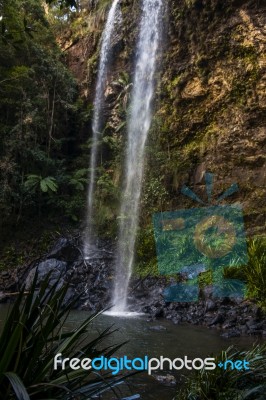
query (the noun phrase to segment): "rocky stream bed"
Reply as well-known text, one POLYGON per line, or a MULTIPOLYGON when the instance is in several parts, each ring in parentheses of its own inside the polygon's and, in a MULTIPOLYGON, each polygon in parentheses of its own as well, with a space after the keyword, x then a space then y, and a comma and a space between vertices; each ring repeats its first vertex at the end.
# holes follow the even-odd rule
MULTIPOLYGON (((52 283, 58 281, 59 286, 65 283, 69 284, 66 300, 70 300, 77 294, 81 294, 77 305, 78 309, 95 312, 110 306, 113 281, 113 273, 114 259, 113 244, 109 242, 99 242, 97 249, 88 260, 84 260, 81 248, 80 239, 61 237, 44 257, 34 261, 28 265, 5 271, 0 273, 0 302, 7 302, 12 300, 23 285, 28 289, 35 273, 38 269, 38 282, 40 283, 49 272, 52 283)), ((128 302, 130 310, 145 313, 147 317, 147 322, 159 321, 152 329, 158 330, 163 329, 160 325, 160 319, 171 320, 174 324, 189 323, 195 325, 200 325, 219 330, 222 336, 226 338, 238 337, 242 335, 266 336, 266 316, 262 309, 254 301, 242 299, 233 299, 226 297, 218 299, 213 299, 211 286, 205 286, 200 292, 200 298, 198 302, 189 303, 165 302, 162 291, 170 284, 165 277, 153 277, 149 276, 143 280, 132 277, 128 302)))

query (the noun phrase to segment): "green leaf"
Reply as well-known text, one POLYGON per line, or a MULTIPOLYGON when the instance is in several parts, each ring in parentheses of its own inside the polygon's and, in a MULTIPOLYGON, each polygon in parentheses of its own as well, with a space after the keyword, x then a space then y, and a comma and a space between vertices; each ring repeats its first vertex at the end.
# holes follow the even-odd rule
POLYGON ((0 369, 0 374, 5 372, 5 370, 9 368, 9 364, 14 356, 15 354, 16 349, 20 340, 22 327, 21 323, 17 322, 16 326, 11 335, 6 346, 3 353, 1 354, 0 369))
POLYGON ((52 177, 46 177, 40 181, 40 187, 43 192, 48 192, 49 190, 53 192, 57 192, 58 188, 58 186, 55 179, 52 177))
POLYGON ((77 170, 74 175, 76 178, 81 178, 88 175, 88 169, 79 169, 81 170, 77 170))
POLYGON ((7 377, 11 384, 13 388, 18 400, 30 400, 29 394, 28 393, 23 383, 17 374, 16 374, 12 372, 6 372, 4 375, 7 377))
POLYGON ((81 181, 82 180, 73 179, 72 178, 69 182, 70 185, 74 186, 76 190, 80 190, 82 191, 84 190, 84 186, 81 181))
POLYGON ((40 187, 42 192, 47 192, 48 190, 48 186, 45 180, 46 179, 44 179, 40 181, 40 187))
POLYGON ((6 377, 7 377, 18 399, 22 400, 31 398, 46 399, 49 392, 49 399, 55 399, 71 398, 67 395, 82 394, 82 398, 91 398, 95 394, 100 393, 103 388, 112 388, 116 381, 110 373, 106 373, 102 377, 93 375, 84 370, 72 371, 68 365, 64 371, 53 369, 54 355, 61 352, 64 357, 80 357, 81 353, 91 358, 103 355, 108 357, 118 348, 114 345, 101 346, 112 332, 109 328, 90 341, 86 340, 89 325, 100 313, 95 313, 75 329, 62 332, 66 320, 82 294, 78 295, 71 301, 66 301, 68 286, 64 285, 58 289, 58 282, 51 284, 50 275, 42 282, 41 286, 37 291, 37 274, 35 274, 32 285, 29 289, 29 294, 25 293, 23 287, 6 320, 0 340, 0 352, 1 356, 0 363, 0 386, 1 400, 7 400, 11 398, 7 391, 6 377))

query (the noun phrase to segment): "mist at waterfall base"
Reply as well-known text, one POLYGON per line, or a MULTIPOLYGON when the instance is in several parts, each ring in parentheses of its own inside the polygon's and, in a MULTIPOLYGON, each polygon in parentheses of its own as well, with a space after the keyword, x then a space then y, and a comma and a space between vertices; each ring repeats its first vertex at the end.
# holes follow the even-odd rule
POLYGON ((154 76, 156 69, 156 61, 160 39, 161 19, 163 2, 160 0, 154 2, 154 0, 144 0, 137 47, 132 96, 129 119, 127 129, 127 141, 124 186, 121 205, 118 243, 114 289, 112 301, 113 307, 111 311, 114 315, 120 315, 127 311, 127 298, 129 282, 132 272, 139 210, 145 153, 145 145, 151 123, 152 114, 151 109, 151 103, 154 92, 154 76))
POLYGON ((101 134, 102 126, 102 118, 104 103, 104 93, 106 85, 108 69, 112 51, 112 47, 111 44, 113 35, 115 30, 116 22, 120 22, 119 3, 120 0, 114 0, 110 9, 108 15, 104 30, 102 35, 101 42, 100 58, 96 86, 95 97, 93 105, 94 110, 92 124, 92 144, 90 157, 89 178, 89 184, 87 198, 87 207, 86 228, 84 242, 84 252, 85 258, 89 258, 91 252, 94 248, 93 237, 92 229, 93 231, 94 197, 97 162, 98 148, 102 133, 101 134))

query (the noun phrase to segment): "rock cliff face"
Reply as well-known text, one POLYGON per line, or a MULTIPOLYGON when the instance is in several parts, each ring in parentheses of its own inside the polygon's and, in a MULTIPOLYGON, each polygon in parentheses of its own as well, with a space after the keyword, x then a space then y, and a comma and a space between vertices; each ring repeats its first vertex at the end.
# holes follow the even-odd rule
MULTIPOLYGON (((233 183, 238 183, 240 191, 225 202, 241 202, 244 210, 246 228, 250 236, 265 233, 266 181, 266 152, 265 110, 266 106, 265 11, 262 1, 244 0, 167 0, 163 23, 163 40, 161 44, 161 53, 158 58, 157 89, 154 101, 154 116, 147 149, 147 158, 142 199, 142 225, 149 226, 151 213, 157 210, 170 210, 196 206, 180 194, 180 188, 185 182, 206 201, 204 171, 214 172, 215 176, 214 197, 220 194, 233 183)), ((134 48, 137 36, 140 2, 135 0, 121 0, 123 25, 118 31, 113 43, 115 52, 106 90, 106 121, 105 138, 102 152, 106 174, 117 189, 121 178, 121 156, 124 146, 126 112, 130 95, 132 73, 134 62, 134 48)), ((92 102, 96 74, 99 40, 104 18, 101 18, 97 30, 82 33, 74 39, 70 36, 67 43, 63 43, 67 53, 70 67, 79 79, 82 93, 88 102, 92 102)), ((79 18, 81 24, 95 17, 96 10, 92 9, 79 18)), ((114 218, 115 210, 109 217, 114 218)))
MULTIPOLYGON (((164 120, 162 129, 165 134, 163 140, 168 142, 170 158, 165 171, 166 179, 173 189, 177 190, 184 181, 194 185, 201 185, 204 171, 208 170, 216 174, 215 193, 219 194, 229 185, 234 182, 239 183, 240 191, 232 201, 242 201, 248 226, 255 233, 262 232, 265 221, 265 192, 266 176, 265 141, 266 137, 265 126, 265 45, 265 14, 257 1, 191 1, 183 3, 184 9, 172 7, 169 35, 170 39, 163 70, 162 83, 163 100, 156 115, 164 120)), ((196 191, 204 196, 204 187, 199 187, 196 191)))

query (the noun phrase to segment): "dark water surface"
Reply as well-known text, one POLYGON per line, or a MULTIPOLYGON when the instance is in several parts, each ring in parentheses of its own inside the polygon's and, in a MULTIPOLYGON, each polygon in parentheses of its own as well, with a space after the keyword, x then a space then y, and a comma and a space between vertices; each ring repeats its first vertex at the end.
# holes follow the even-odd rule
MULTIPOLYGON (((190 325, 177 325, 165 320, 161 320, 153 323, 147 322, 145 316, 129 318, 102 315, 95 319, 91 327, 91 333, 92 337, 106 328, 112 326, 118 330, 110 340, 109 344, 127 342, 116 354, 116 356, 122 356, 126 355, 130 358, 141 357, 148 355, 150 358, 163 356, 172 359, 187 356, 191 358, 201 357, 202 358, 226 349, 233 344, 242 349, 246 349, 250 347, 255 339, 246 337, 230 339, 231 340, 221 338, 220 333, 216 330, 190 325), (154 330, 150 328, 161 326, 163 330, 154 330)), ((160 384, 153 376, 149 376, 146 372, 140 374, 129 380, 129 387, 122 386, 118 388, 122 391, 121 397, 139 393, 142 400, 170 400, 174 397, 176 390, 176 386, 171 387, 160 384)), ((83 311, 73 311, 67 323, 68 328, 75 326, 90 314, 83 311)), ((176 377, 178 386, 182 372, 174 371, 174 373, 170 371, 168 372, 176 377)), ((115 396, 109 394, 103 399, 115 399, 115 396)), ((157 374, 162 375, 161 370, 157 374)))
MULTIPOLYGON (((224 339, 220 337, 220 333, 216 330, 190 325, 174 325, 170 322, 165 320, 161 320, 154 323, 147 322, 145 316, 141 316, 128 318, 105 315, 101 315, 92 322, 88 335, 88 339, 96 337, 98 333, 111 326, 119 330, 106 340, 108 344, 117 344, 128 341, 123 347, 116 352, 115 356, 128 356, 128 358, 142 357, 146 355, 150 357, 158 357, 162 356, 172 358, 183 357, 186 355, 190 358, 194 358, 199 357, 204 358, 209 355, 218 353, 233 344, 242 349, 250 348, 255 340, 254 338, 245 337, 229 339, 224 339), (158 327, 158 324, 162 330, 152 330, 151 327, 158 327)), ((176 391, 176 387, 171 387, 160 384, 153 376, 148 376, 147 372, 143 372, 133 377, 125 384, 120 385, 115 389, 120 398, 139 393, 142 400, 171 400, 174 396, 176 391)), ((90 315, 87 311, 71 311, 70 317, 65 325, 65 329, 74 328, 90 315)), ((0 329, 2 328, 8 308, 8 306, 4 304, 0 306, 0 329)), ((175 375, 177 382, 177 386, 184 371, 180 371, 168 372, 172 375, 175 375)), ((114 394, 110 393, 101 395, 103 399, 117 399, 114 394)), ((157 374, 162 375, 161 370, 157 374)))

